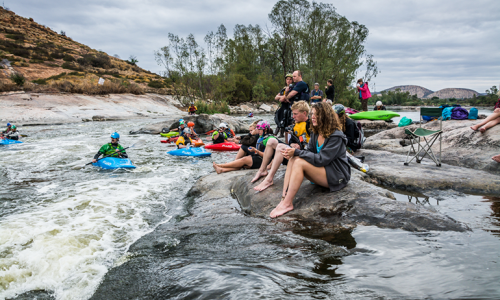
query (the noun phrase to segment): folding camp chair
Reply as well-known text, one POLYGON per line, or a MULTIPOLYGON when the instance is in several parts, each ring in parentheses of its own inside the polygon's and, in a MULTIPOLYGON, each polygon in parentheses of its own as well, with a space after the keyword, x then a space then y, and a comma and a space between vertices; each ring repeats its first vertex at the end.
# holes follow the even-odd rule
POLYGON ((404 165, 408 166, 414 158, 418 164, 428 155, 436 164, 436 166, 441 167, 441 157, 442 135, 442 110, 439 108, 426 108, 420 107, 420 127, 413 132, 405 128, 405 132, 410 140, 410 148, 404 165), (438 117, 440 124, 440 129, 435 131, 422 128, 422 116, 438 117), (436 157, 431 148, 439 137, 439 159, 436 157), (421 152, 423 155, 420 157, 421 152))

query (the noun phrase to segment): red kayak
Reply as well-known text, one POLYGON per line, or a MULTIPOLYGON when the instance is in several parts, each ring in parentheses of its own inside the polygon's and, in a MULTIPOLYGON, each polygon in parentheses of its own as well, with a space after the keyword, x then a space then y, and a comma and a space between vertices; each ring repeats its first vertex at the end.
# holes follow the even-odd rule
POLYGON ((205 149, 209 149, 219 151, 236 151, 240 149, 241 146, 242 145, 231 142, 224 142, 226 143, 213 144, 209 144, 205 146, 205 149))
POLYGON ((179 137, 171 137, 173 138, 169 138, 166 140, 161 140, 161 143, 169 143, 176 142, 178 138, 179 137))

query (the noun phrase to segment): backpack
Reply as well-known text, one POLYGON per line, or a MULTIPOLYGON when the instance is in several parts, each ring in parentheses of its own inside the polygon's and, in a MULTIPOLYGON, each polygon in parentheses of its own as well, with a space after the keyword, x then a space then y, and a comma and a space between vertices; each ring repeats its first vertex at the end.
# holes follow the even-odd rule
POLYGON ((398 125, 398 127, 402 127, 407 126, 411 124, 412 124, 412 119, 410 119, 404 116, 405 117, 402 117, 398 125))
POLYGON ((443 122, 445 120, 450 120, 451 118, 453 107, 445 107, 442 112, 442 118, 443 122))
POLYGON ((470 110, 468 117, 468 119, 472 119, 476 120, 478 117, 478 109, 474 107, 473 106, 470 110))
POLYGON ((350 119, 355 122, 355 138, 356 136, 355 143, 358 149, 360 149, 364 143, 366 139, 364 135, 364 131, 362 127, 362 124, 358 121, 350 119))

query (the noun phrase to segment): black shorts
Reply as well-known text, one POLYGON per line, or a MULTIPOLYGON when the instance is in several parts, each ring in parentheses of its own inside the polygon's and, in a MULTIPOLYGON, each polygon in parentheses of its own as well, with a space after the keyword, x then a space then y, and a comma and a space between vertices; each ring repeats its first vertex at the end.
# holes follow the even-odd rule
POLYGON ((249 155, 253 155, 254 153, 249 151, 248 148, 252 146, 242 145, 241 145, 240 149, 242 149, 245 153, 246 155, 244 156, 249 155))
POLYGON ((251 165, 250 169, 259 169, 261 166, 263 161, 261 156, 257 155, 251 155, 252 159, 252 167, 251 165))

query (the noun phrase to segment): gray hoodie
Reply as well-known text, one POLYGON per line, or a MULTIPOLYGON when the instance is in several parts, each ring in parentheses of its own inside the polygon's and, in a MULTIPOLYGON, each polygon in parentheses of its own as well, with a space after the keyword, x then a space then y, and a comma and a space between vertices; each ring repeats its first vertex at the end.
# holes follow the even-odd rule
POLYGON ((351 169, 346 156, 346 149, 347 139, 343 132, 337 130, 326 139, 325 139, 323 147, 319 153, 317 153, 317 143, 318 135, 312 133, 309 141, 308 150, 300 150, 296 149, 294 155, 302 158, 314 166, 319 167, 325 167, 329 187, 331 192, 340 190, 346 186, 351 176, 351 169))

